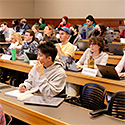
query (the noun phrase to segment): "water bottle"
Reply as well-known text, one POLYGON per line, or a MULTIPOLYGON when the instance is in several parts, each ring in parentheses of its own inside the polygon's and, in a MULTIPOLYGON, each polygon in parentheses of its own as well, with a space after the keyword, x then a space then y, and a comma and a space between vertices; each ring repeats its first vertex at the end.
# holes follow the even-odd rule
POLYGON ((88 58, 88 68, 90 68, 94 69, 94 60, 91 55, 89 60, 88 58))
POLYGON ((28 63, 29 61, 29 59, 27 55, 25 54, 28 53, 29 53, 29 49, 27 48, 25 48, 24 51, 24 62, 28 63))

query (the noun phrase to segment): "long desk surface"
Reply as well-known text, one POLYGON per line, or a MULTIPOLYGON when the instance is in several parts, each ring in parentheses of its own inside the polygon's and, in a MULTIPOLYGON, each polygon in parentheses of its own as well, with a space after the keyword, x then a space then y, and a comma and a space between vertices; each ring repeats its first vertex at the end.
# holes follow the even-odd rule
MULTIPOLYGON (((121 59, 122 57, 123 56, 119 56, 113 55, 114 56, 109 55, 108 59, 107 64, 117 65, 121 59)), ((84 53, 83 51, 75 51, 74 59, 75 58, 76 59, 80 59, 81 57, 84 53)))
POLYGON ((122 125, 125 123, 122 121, 117 119, 110 116, 103 115, 99 117, 95 118, 91 118, 89 114, 90 110, 87 110, 87 109, 63 102, 60 106, 56 108, 52 107, 40 106, 29 105, 25 105, 22 101, 18 101, 17 99, 13 97, 5 96, 4 93, 8 91, 14 90, 16 88, 10 88, 1 90, 0 97, 0 104, 2 105, 4 112, 23 121, 32 125, 39 125, 43 124, 52 125, 66 125, 70 124, 75 125, 79 125, 86 124, 84 125, 91 124, 96 124, 94 125, 100 124, 98 125, 104 124, 102 125, 106 124, 122 125))
MULTIPOLYGON (((107 91, 114 92, 120 91, 124 91, 125 89, 125 80, 119 80, 121 81, 109 79, 97 77, 95 77, 83 75, 81 73, 66 71, 67 78, 67 82, 72 83, 79 85, 85 85, 87 83, 91 82, 98 83, 106 87, 107 91)), ((29 73, 30 69, 31 71, 32 66, 28 64, 21 62, 23 61, 18 61, 6 60, 0 59, 0 67, 2 67, 15 70, 17 71, 26 72, 24 73, 29 73)))

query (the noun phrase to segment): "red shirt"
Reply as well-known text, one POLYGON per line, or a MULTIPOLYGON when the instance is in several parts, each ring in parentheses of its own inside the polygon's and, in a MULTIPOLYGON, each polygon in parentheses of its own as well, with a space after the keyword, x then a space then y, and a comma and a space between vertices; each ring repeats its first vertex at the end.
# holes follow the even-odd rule
POLYGON ((60 23, 58 27, 65 27, 70 28, 71 24, 69 23, 65 24, 62 25, 60 23))

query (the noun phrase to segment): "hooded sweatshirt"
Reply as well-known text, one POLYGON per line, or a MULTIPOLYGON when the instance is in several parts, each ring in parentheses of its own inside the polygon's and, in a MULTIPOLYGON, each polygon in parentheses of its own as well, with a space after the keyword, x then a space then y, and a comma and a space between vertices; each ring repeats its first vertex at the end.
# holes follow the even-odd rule
POLYGON ((64 88, 66 84, 66 76, 64 68, 63 69, 64 65, 63 62, 62 62, 59 60, 55 60, 53 64, 47 68, 44 68, 44 71, 45 75, 41 76, 40 76, 35 67, 35 66, 32 68, 28 75, 28 79, 25 80, 24 83, 21 84, 25 85, 27 90, 29 90, 33 88, 38 89, 43 96, 55 96, 59 94, 64 88))

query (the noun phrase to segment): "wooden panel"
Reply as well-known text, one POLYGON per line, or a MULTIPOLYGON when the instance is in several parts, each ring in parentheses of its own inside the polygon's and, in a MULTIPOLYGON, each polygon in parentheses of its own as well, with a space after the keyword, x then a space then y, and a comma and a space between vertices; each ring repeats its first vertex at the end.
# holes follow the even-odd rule
MULTIPOLYGON (((107 18, 109 19, 103 18, 97 18, 95 19, 96 23, 102 23, 106 26, 109 26, 115 30, 118 30, 118 26, 123 26, 124 25, 123 20, 125 19, 121 18, 115 19, 116 18, 112 19, 107 18)), ((48 24, 55 26, 53 27, 57 26, 58 26, 58 25, 61 21, 61 19, 52 19, 50 18, 48 19, 49 18, 45 19, 45 23, 48 24)), ((69 22, 72 24, 83 25, 85 23, 85 19, 83 18, 79 18, 75 19, 69 19, 69 22)), ((4 22, 4 21, 8 23, 10 27, 12 27, 12 23, 11 25, 12 19, 0 19, 0 23, 4 22)), ((37 23, 37 19, 29 18, 28 20, 27 18, 27 23, 31 25, 33 25, 36 21, 37 23)), ((16 19, 19 21, 20 21, 20 19, 16 19)))

